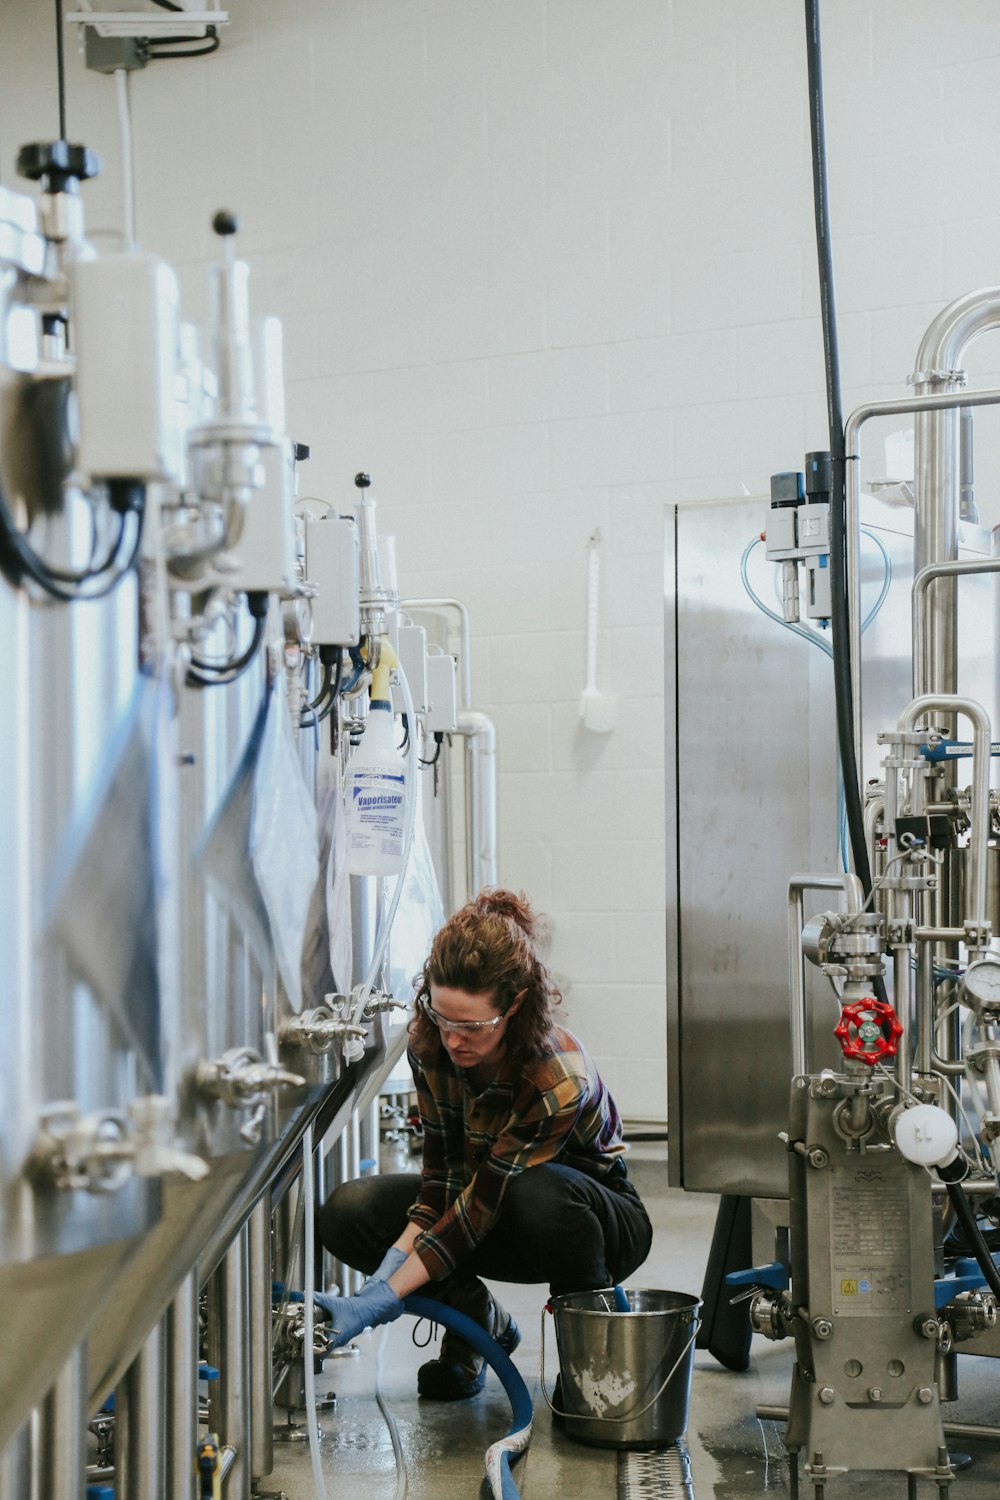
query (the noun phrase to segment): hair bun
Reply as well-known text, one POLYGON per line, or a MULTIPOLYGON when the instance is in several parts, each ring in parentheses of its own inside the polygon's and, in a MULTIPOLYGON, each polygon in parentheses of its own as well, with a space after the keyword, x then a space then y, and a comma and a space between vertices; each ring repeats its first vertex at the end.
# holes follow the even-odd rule
POLYGON ((538 919, 524 891, 518 893, 502 888, 486 888, 470 903, 477 915, 496 915, 512 920, 530 939, 535 937, 538 925, 538 919))

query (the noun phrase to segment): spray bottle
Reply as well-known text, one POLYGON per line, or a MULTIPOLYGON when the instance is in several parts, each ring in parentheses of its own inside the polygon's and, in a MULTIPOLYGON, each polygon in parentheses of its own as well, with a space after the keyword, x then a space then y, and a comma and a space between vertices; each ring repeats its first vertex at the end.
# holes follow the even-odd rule
POLYGON ((397 657, 384 636, 380 644, 379 662, 373 673, 369 714, 361 741, 348 763, 345 784, 347 808, 348 870, 353 875, 388 876, 401 871, 405 851, 406 773, 404 760, 395 743, 395 727, 389 679, 391 669, 398 664, 397 657))

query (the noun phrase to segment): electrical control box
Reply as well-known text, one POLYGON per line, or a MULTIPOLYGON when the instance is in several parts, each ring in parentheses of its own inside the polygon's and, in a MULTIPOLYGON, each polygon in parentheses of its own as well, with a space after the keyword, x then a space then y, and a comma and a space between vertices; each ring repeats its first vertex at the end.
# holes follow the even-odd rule
MULTIPOLYGON (((397 631, 396 648, 402 670, 405 674, 416 714, 422 714, 426 711, 428 694, 427 683, 427 638, 425 629, 409 624, 400 624, 397 631)), ((398 713, 404 711, 402 695, 398 688, 393 688, 393 705, 398 713)))
POLYGON ((74 262, 71 273, 71 342, 77 361, 75 384, 79 425, 78 468, 88 480, 131 479, 147 482, 178 482, 182 474, 182 441, 174 390, 179 358, 178 322, 179 294, 175 272, 159 258, 146 253, 117 253, 74 262))
POLYGON ((450 733, 456 729, 458 708, 457 695, 457 661, 455 657, 431 645, 427 659, 428 698, 425 719, 426 733, 450 733))
POLYGON ((317 645, 357 646, 360 637, 359 589, 359 545, 357 525, 352 517, 331 514, 321 518, 305 517, 305 565, 307 578, 319 591, 312 600, 313 640, 317 645))
POLYGON ((236 571, 227 575, 227 583, 232 590, 292 593, 297 587, 294 522, 292 509, 293 463, 291 443, 284 437, 260 446, 260 463, 263 468, 263 484, 252 493, 247 509, 242 532, 232 551, 236 571))

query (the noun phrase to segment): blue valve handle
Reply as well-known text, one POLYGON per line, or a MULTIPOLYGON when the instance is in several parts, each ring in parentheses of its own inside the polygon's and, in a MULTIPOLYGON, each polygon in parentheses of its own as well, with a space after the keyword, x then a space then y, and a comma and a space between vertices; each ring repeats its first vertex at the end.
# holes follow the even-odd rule
MULTIPOLYGON (((971 743, 942 738, 936 745, 920 746, 920 754, 929 761, 936 762, 953 759, 971 757, 973 750, 971 743)), ((1000 743, 992 741, 990 749, 991 756, 1000 756, 1000 743)))
POLYGON ((758 1286, 775 1290, 786 1290, 789 1285, 788 1271, 783 1263, 775 1261, 767 1264, 729 1273, 725 1278, 725 1284, 734 1287, 743 1287, 758 1286))

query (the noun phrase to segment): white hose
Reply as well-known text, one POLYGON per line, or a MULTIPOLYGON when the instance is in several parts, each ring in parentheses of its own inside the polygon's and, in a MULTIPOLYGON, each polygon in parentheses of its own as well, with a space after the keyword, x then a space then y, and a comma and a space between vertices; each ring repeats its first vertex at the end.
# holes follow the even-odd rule
POLYGON ((377 1403, 387 1426, 394 1453, 397 1480, 394 1500, 406 1500, 408 1489, 406 1462, 396 1418, 385 1398, 382 1385, 384 1353, 389 1333, 389 1325, 384 1325, 379 1338, 376 1359, 376 1376, 375 1391, 377 1403))
MULTIPOLYGON (((416 761, 417 727, 412 697, 405 674, 401 667, 395 668, 409 728, 405 792, 406 796, 403 845, 403 863, 397 876, 391 900, 383 916, 368 972, 361 987, 351 1020, 351 1024, 361 1024, 363 1012, 369 1000, 382 965, 392 926, 403 890, 413 844, 417 803, 416 761)), ((351 1038, 344 1044, 344 1058, 349 1062, 357 1059, 364 1054, 364 1042, 351 1038)))
POLYGON ((304 1338, 303 1357, 305 1381, 306 1417, 313 1474, 315 1500, 328 1500, 320 1452, 315 1376, 314 1345, 314 1199, 312 1127, 311 1122, 305 1129, 302 1145, 302 1186, 304 1221, 304 1338))

